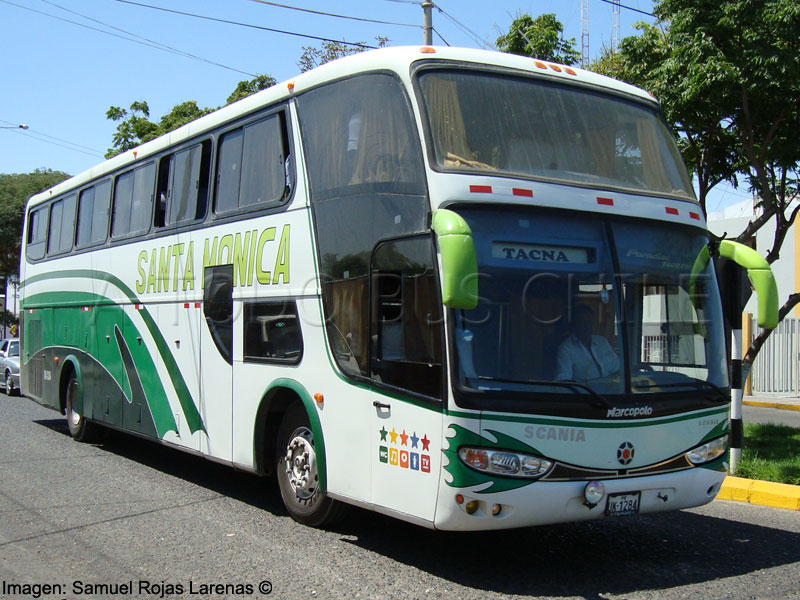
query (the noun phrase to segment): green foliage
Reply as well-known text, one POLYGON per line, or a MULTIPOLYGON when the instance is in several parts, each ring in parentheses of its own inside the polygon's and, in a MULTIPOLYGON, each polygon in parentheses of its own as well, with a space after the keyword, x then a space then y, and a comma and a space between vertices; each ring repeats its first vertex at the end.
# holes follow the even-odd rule
MULTIPOLYGON (((156 123, 150 120, 150 110, 146 101, 134 101, 128 110, 113 106, 109 108, 106 114, 107 119, 118 122, 117 129, 112 138, 112 146, 104 157, 109 158, 174 130, 217 109, 199 107, 194 100, 177 104, 156 123)), ((267 75, 260 75, 251 80, 240 81, 234 91, 227 99, 227 105, 275 84, 275 79, 267 75)))
MULTIPOLYGON (((350 55, 359 53, 368 49, 363 46, 358 46, 350 45, 335 41, 324 41, 319 48, 307 46, 303 46, 303 52, 297 64, 301 72, 305 72, 328 62, 350 55)), ((375 39, 379 48, 385 47, 389 43, 389 38, 377 36, 375 39)))
POLYGON ((573 65, 578 63, 580 59, 580 53, 575 47, 576 43, 574 37, 567 40, 563 38, 563 26, 553 13, 547 13, 534 18, 527 14, 520 15, 512 22, 507 33, 499 37, 496 42, 497 46, 500 51, 568 65, 573 65))
POLYGON ((25 204, 30 196, 45 190, 70 177, 67 173, 43 169, 39 169, 31 173, 25 174, 0 174, 0 276, 18 275, 25 204))
POLYGON ((251 80, 240 81, 234 91, 227 99, 226 104, 230 104, 253 94, 257 92, 268 88, 276 84, 276 80, 272 77, 267 75, 260 75, 251 80))
MULTIPOLYGON (((772 222, 775 231, 767 257, 769 264, 778 259, 788 230, 800 212, 800 204, 793 204, 800 196, 800 137, 796 133, 800 127, 800 12, 800 5, 794 0, 740 0, 722 3, 693 0, 658 0, 653 8, 658 20, 653 26, 640 25, 641 35, 622 40, 618 56, 604 56, 595 65, 596 70, 622 79, 645 88, 659 98, 668 121, 674 126, 684 159, 698 179, 699 199, 705 213, 707 193, 718 183, 744 181, 760 202, 760 211, 735 240, 746 243, 767 223, 772 222)), ((765 330, 754 341, 744 361, 751 364, 770 332, 765 330)), ((779 311, 784 316, 800 299, 800 294, 793 294, 779 311)))
POLYGON ((736 475, 747 478, 796 485, 800 485, 800 429, 778 424, 744 424, 744 447, 742 451, 742 457, 737 469, 736 475))

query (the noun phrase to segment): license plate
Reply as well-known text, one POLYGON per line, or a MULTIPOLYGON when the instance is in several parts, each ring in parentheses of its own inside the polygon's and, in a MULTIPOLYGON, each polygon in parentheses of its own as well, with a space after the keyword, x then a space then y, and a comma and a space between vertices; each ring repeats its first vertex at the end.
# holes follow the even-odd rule
POLYGON ((632 493, 616 494, 609 495, 605 512, 606 516, 621 516, 637 514, 639 510, 641 492, 632 492, 632 493))

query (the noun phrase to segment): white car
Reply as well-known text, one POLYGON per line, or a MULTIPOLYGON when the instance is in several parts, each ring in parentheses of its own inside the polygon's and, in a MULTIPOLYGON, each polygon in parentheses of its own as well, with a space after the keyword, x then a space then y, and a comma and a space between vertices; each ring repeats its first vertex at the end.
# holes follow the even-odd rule
POLYGON ((5 392, 9 395, 20 395, 20 377, 19 372, 20 350, 19 338, 4 339, 0 344, 0 373, 2 377, 0 380, 5 387, 5 392))

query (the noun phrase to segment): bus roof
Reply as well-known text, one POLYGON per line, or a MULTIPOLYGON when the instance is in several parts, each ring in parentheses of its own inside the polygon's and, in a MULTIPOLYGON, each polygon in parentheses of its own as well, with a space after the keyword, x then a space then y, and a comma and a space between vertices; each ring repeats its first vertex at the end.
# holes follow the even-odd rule
POLYGON ((566 80, 634 97, 638 99, 655 103, 655 98, 639 88, 590 71, 517 55, 485 50, 432 46, 405 46, 379 49, 352 55, 327 63, 206 115, 160 137, 124 152, 32 197, 28 203, 33 205, 70 190, 152 155, 156 155, 171 146, 213 130, 221 125, 262 108, 288 99, 306 90, 337 79, 362 72, 384 69, 393 71, 407 79, 411 64, 417 61, 454 61, 519 70, 542 78, 566 80))

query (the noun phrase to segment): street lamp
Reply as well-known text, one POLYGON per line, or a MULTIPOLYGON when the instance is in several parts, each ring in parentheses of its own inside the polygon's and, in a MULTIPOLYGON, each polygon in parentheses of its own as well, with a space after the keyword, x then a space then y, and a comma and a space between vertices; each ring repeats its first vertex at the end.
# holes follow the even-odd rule
POLYGON ((0 126, 0 129, 17 129, 28 130, 29 126, 26 124, 20 124, 16 126, 0 126))

